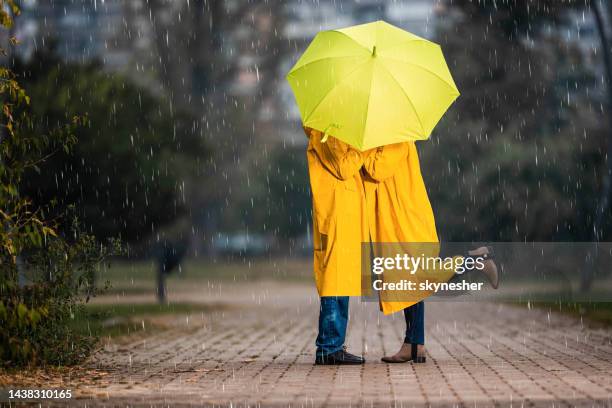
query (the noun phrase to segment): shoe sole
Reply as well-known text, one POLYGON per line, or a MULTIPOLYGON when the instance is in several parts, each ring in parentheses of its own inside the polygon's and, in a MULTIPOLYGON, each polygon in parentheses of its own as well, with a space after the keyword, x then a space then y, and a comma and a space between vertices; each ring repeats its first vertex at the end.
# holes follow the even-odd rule
POLYGON ((406 363, 412 361, 412 358, 407 359, 403 360, 393 360, 389 359, 381 358, 381 361, 387 363, 391 364, 395 364, 406 363))
POLYGON ((417 357, 416 359, 400 360, 389 360, 381 359, 383 362, 391 364, 398 364, 412 362, 416 364, 419 364, 426 363, 426 358, 424 357, 417 357))

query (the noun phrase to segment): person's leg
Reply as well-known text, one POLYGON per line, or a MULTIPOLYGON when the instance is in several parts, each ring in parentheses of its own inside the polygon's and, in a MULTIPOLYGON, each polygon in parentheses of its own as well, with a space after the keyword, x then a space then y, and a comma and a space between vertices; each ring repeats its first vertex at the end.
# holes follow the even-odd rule
POLYGON ((424 303, 422 301, 404 309, 404 314, 406 325, 406 329, 404 341, 401 346, 399 351, 395 355, 382 357, 382 361, 389 363, 402 363, 412 361, 419 363, 425 363, 424 336, 424 303))
POLYGON ((424 302, 422 301, 404 309, 404 313, 406 324, 406 330, 404 343, 423 345, 425 340, 424 331, 424 302))
POLYGON ((361 357, 348 353, 344 348, 344 344, 348 319, 348 315, 349 297, 321 297, 321 303, 319 321, 319 333, 316 340, 316 344, 317 348, 316 353, 315 364, 335 365, 340 364, 362 364, 366 361, 361 357))
POLYGON ((344 344, 348 317, 348 311, 349 297, 320 297, 319 332, 316 340, 317 356, 326 355, 334 353, 342 349, 344 344))
MULTIPOLYGON (((471 258, 476 258, 480 257, 484 258, 484 264, 483 268, 474 267, 467 269, 460 273, 458 272, 454 273, 448 281, 450 283, 475 282, 477 278, 476 272, 484 276, 493 288, 497 290, 499 283, 499 276, 497 266, 492 255, 489 252, 489 247, 480 247, 469 251, 464 257, 464 259, 471 258)), ((436 295, 450 297, 461 296, 468 292, 467 290, 459 291, 447 291, 441 290, 436 293, 436 295)))
POLYGON ((489 282, 491 286, 495 289, 497 289, 499 284, 499 276, 497 266, 494 260, 493 248, 484 246, 468 251, 467 257, 478 258, 484 261, 484 266, 482 269, 478 269, 484 276, 489 282))
MULTIPOLYGON (((475 269, 484 276, 494 289, 497 289, 499 282, 499 276, 497 266, 494 260, 493 248, 486 246, 482 246, 477 248, 469 250, 465 253, 464 258, 484 258, 484 266, 482 269, 476 268, 467 269, 460 273, 455 273, 447 282, 458 283, 464 281, 469 282, 473 282, 475 277, 474 271, 475 269)), ((450 248, 443 243, 440 243, 441 247, 439 256, 443 258, 456 256, 456 251, 454 247, 450 248)), ((467 291, 441 291, 436 294, 447 296, 459 296, 465 293, 467 291)))

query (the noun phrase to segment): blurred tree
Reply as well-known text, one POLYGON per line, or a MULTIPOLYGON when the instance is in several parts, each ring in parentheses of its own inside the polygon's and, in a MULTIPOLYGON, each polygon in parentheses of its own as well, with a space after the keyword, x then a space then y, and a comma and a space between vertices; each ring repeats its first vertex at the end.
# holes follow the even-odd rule
MULTIPOLYGON (((525 200, 525 219, 528 213, 526 203, 540 205, 542 212, 537 221, 554 219, 555 232, 545 227, 541 230, 549 233, 534 235, 543 239, 589 240, 598 241, 608 239, 612 233, 612 223, 610 211, 610 196, 612 188, 612 119, 609 110, 612 105, 612 62, 609 38, 611 28, 605 26, 604 15, 612 16, 612 10, 608 1, 592 0, 584 1, 570 0, 564 1, 544 0, 536 2, 510 1, 481 1, 477 3, 466 0, 459 0, 457 4, 470 16, 487 16, 491 26, 501 27, 509 42, 534 44, 533 39, 539 36, 542 23, 561 21, 564 13, 573 8, 581 10, 583 22, 586 14, 592 14, 599 44, 594 45, 599 52, 596 56, 603 67, 603 83, 606 87, 608 111, 607 120, 607 129, 602 128, 601 119, 592 114, 597 110, 587 92, 596 90, 594 86, 586 86, 580 79, 580 70, 584 71, 582 61, 546 61, 547 68, 557 75, 553 83, 548 82, 545 86, 565 84, 551 104, 564 116, 564 123, 559 123, 558 129, 552 128, 537 134, 541 145, 559 159, 547 173, 545 183, 538 182, 538 188, 546 194, 525 200), (556 130, 561 139, 546 140, 556 130), (558 208, 569 205, 564 215, 558 208), (546 202, 553 212, 546 212, 546 202), (562 102, 567 94, 567 106, 562 102), (570 104, 570 94, 575 102, 570 104)), ((589 290, 593 276, 592 263, 582 270, 582 290, 589 290)), ((518 177, 528 191, 531 180, 518 177)), ((533 166, 522 166, 524 170, 533 170, 533 166)), ((526 239, 530 239, 534 234, 525 234, 526 239)), ((521 223, 515 221, 517 232, 521 223)), ((539 117, 540 121, 546 117, 539 117)))
POLYGON ((166 0, 148 0, 142 10, 150 16, 158 58, 158 73, 171 103, 203 113, 201 109, 213 110, 214 106, 210 104, 212 95, 228 92, 230 87, 245 70, 257 75, 257 89, 264 92, 271 91, 266 85, 275 78, 275 71, 283 47, 278 32, 280 15, 278 8, 280 1, 274 0, 264 2, 215 0, 195 0, 179 3, 166 0))
POLYGON ((249 173, 254 175, 249 181, 249 189, 250 195, 242 197, 234 203, 228 203, 229 207, 224 213, 228 218, 224 223, 237 230, 244 229, 270 234, 282 240, 297 238, 305 234, 310 218, 311 205, 306 158, 303 147, 284 148, 280 147, 261 158, 265 163, 264 168, 256 173, 257 168, 251 168, 249 173), (237 213, 241 214, 240 218, 232 217, 237 213))
POLYGON ((307 225, 310 221, 311 203, 306 155, 303 147, 278 149, 273 154, 271 163, 266 174, 268 181, 268 192, 261 202, 266 202, 266 223, 276 235, 282 238, 296 238, 306 233, 307 225))
MULTIPOLYGON (((94 273, 106 256, 115 254, 120 249, 117 241, 111 246, 103 245, 91 235, 82 232, 76 219, 67 223, 65 214, 50 218, 54 198, 33 203, 22 185, 35 173, 44 174, 48 160, 61 152, 68 154, 77 142, 75 132, 88 122, 82 116, 64 117, 62 121, 51 123, 43 130, 36 126, 30 97, 21 86, 15 73, 6 67, 0 67, 0 98, 2 105, 0 121, 0 365, 11 367, 35 363, 72 364, 85 358, 96 340, 90 336, 81 336, 73 333, 68 324, 75 310, 96 293, 94 273)), ((13 24, 13 16, 19 15, 19 7, 11 0, 0 0, 0 27, 9 31, 13 24)), ((10 44, 14 46, 18 42, 9 35, 10 44)), ((0 48, 0 54, 8 55, 7 49, 0 48)))
POLYGON ((15 69, 23 74, 23 83, 29 94, 41 103, 33 107, 33 126, 35 131, 43 132, 77 113, 87 113, 91 124, 76 131, 80 141, 71 155, 60 153, 49 160, 47 170, 36 177, 24 180, 24 189, 39 202, 46 202, 53 198, 57 200, 56 210, 61 211, 69 203, 75 203, 86 228, 100 237, 120 236, 131 242, 142 239, 188 210, 188 190, 201 174, 199 164, 209 156, 193 117, 174 110, 161 99, 119 77, 104 72, 94 63, 83 65, 61 62, 51 50, 37 53, 29 63, 17 62, 15 69))
MULTIPOLYGON (((194 215, 194 222, 201 225, 209 243, 217 230, 241 229, 258 215, 248 215, 248 208, 241 207, 241 203, 249 203, 257 192, 249 188, 248 179, 255 183, 263 171, 247 174, 261 163, 265 153, 262 141, 264 134, 260 127, 262 111, 274 97, 274 82, 278 80, 277 70, 286 47, 282 37, 282 2, 278 0, 259 2, 244 0, 235 1, 219 0, 195 0, 187 2, 175 2, 164 0, 149 0, 141 11, 149 16, 155 43, 154 53, 158 56, 156 69, 165 93, 172 105, 188 110, 198 117, 204 137, 214 151, 214 157, 205 162, 205 182, 209 187, 193 197, 197 211, 194 215)), ((257 229, 261 230, 264 224, 259 224, 257 229)))
POLYGON ((598 189, 600 168, 603 162, 602 150, 605 145, 598 101, 593 98, 597 82, 593 72, 583 61, 583 54, 555 34, 541 33, 542 21, 559 21, 563 7, 572 7, 577 3, 545 2, 479 2, 457 1, 449 10, 456 13, 454 22, 440 32, 439 39, 462 94, 441 125, 432 145, 424 145, 424 169, 444 239, 453 240, 586 240, 590 238, 594 214, 594 198, 598 189), (447 159, 447 163, 439 163, 440 156, 447 159))
POLYGON ((548 22, 559 23, 562 17, 563 12, 571 8, 585 8, 590 0, 539 0, 535 1, 527 0, 481 0, 477 1, 469 0, 451 0, 449 3, 461 8, 469 18, 482 17, 489 19, 490 28, 496 27, 496 30, 500 30, 507 39, 514 42, 519 42, 525 38, 533 38, 539 35, 542 22, 548 22))
MULTIPOLYGON (((281 240, 293 239, 306 233, 310 212, 310 200, 306 159, 303 147, 289 148, 279 147, 270 152, 265 152, 258 158, 262 163, 253 163, 240 173, 244 178, 243 193, 239 192, 235 195, 235 199, 228 199, 225 206, 220 213, 221 217, 220 222, 231 231, 248 231, 254 233, 273 235, 281 240)), ((234 192, 230 191, 228 196, 233 197, 234 192)))
MULTIPOLYGON (((595 219, 593 225, 593 239, 598 242, 605 233, 602 229, 606 217, 610 207, 610 197, 612 185, 612 114, 608 113, 608 134, 607 151, 605 157, 606 167, 602 174, 600 198, 596 211, 595 219)), ((612 60, 609 37, 611 30, 605 27, 604 20, 604 12, 600 0, 592 0, 592 8, 596 23, 597 30, 600 40, 603 59, 605 83, 607 87, 608 105, 608 110, 612 109, 612 60)), ((583 288, 590 286, 590 279, 588 275, 583 282, 583 288)), ((612 13, 612 9, 606 1, 607 12, 612 13)))

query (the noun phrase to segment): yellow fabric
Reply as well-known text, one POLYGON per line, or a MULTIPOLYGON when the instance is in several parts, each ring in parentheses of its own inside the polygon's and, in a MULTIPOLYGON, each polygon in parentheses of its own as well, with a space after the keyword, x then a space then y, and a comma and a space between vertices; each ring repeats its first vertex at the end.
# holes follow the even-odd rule
POLYGON ((368 241, 364 186, 359 170, 363 165, 363 154, 359 151, 333 137, 329 137, 324 144, 321 141, 323 133, 314 129, 304 128, 309 140, 307 155, 309 173, 313 202, 313 224, 314 274, 319 296, 359 296, 361 292, 361 244, 368 241))
POLYGON ((410 33, 383 21, 370 23, 318 33, 306 50, 287 75, 287 79, 294 93, 304 126, 325 132, 363 151, 379 146, 401 142, 427 139, 440 119, 459 94, 439 45, 410 33))
MULTIPOLYGON (((369 229, 374 245, 374 252, 378 256, 392 256, 396 253, 423 254, 434 257, 438 255, 440 245, 419 245, 419 243, 438 243, 434 216, 421 174, 418 155, 414 142, 406 142, 382 147, 365 152, 363 177, 367 204, 367 218, 369 222, 369 229), (385 253, 376 253, 378 251, 376 243, 414 243, 410 245, 388 245, 380 246, 385 253)), ((386 314, 396 312, 417 303, 405 301, 406 297, 390 291, 381 293, 381 309, 386 314), (393 299, 399 297, 405 300, 393 299)), ((452 275, 452 271, 419 271, 416 278, 440 281, 447 281, 452 275)), ((385 273, 383 281, 397 281, 400 277, 385 273)), ((427 297, 431 293, 419 293, 422 298, 427 297)))

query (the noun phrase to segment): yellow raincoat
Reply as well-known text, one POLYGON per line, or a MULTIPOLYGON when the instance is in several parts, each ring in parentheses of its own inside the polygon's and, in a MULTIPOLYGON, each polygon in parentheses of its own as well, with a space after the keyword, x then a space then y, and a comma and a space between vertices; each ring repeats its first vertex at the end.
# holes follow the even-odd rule
MULTIPOLYGON (((414 141, 383 146, 365 153, 363 178, 365 186, 370 234, 374 243, 433 243, 431 244, 410 246, 385 244, 382 251, 391 253, 376 256, 387 256, 405 252, 410 254, 417 251, 431 257, 438 256, 439 248, 434 216, 421 174, 418 155, 414 141)), ((416 301, 406 301, 406 292, 402 295, 387 292, 381 292, 381 309, 386 314, 392 313, 413 305, 416 301)), ((446 281, 452 276, 452 272, 436 270, 433 279, 429 270, 425 275, 429 280, 446 281)), ((424 298, 430 294, 421 292, 414 295, 424 298)), ((420 270, 417 274, 417 279, 424 279, 420 270)))
POLYGON ((360 173, 363 162, 363 153, 330 136, 325 143, 321 143, 322 133, 314 129, 304 128, 309 140, 307 152, 308 165, 313 202, 313 224, 314 274, 319 296, 359 296, 361 292, 361 244, 368 241, 364 186, 360 173))

